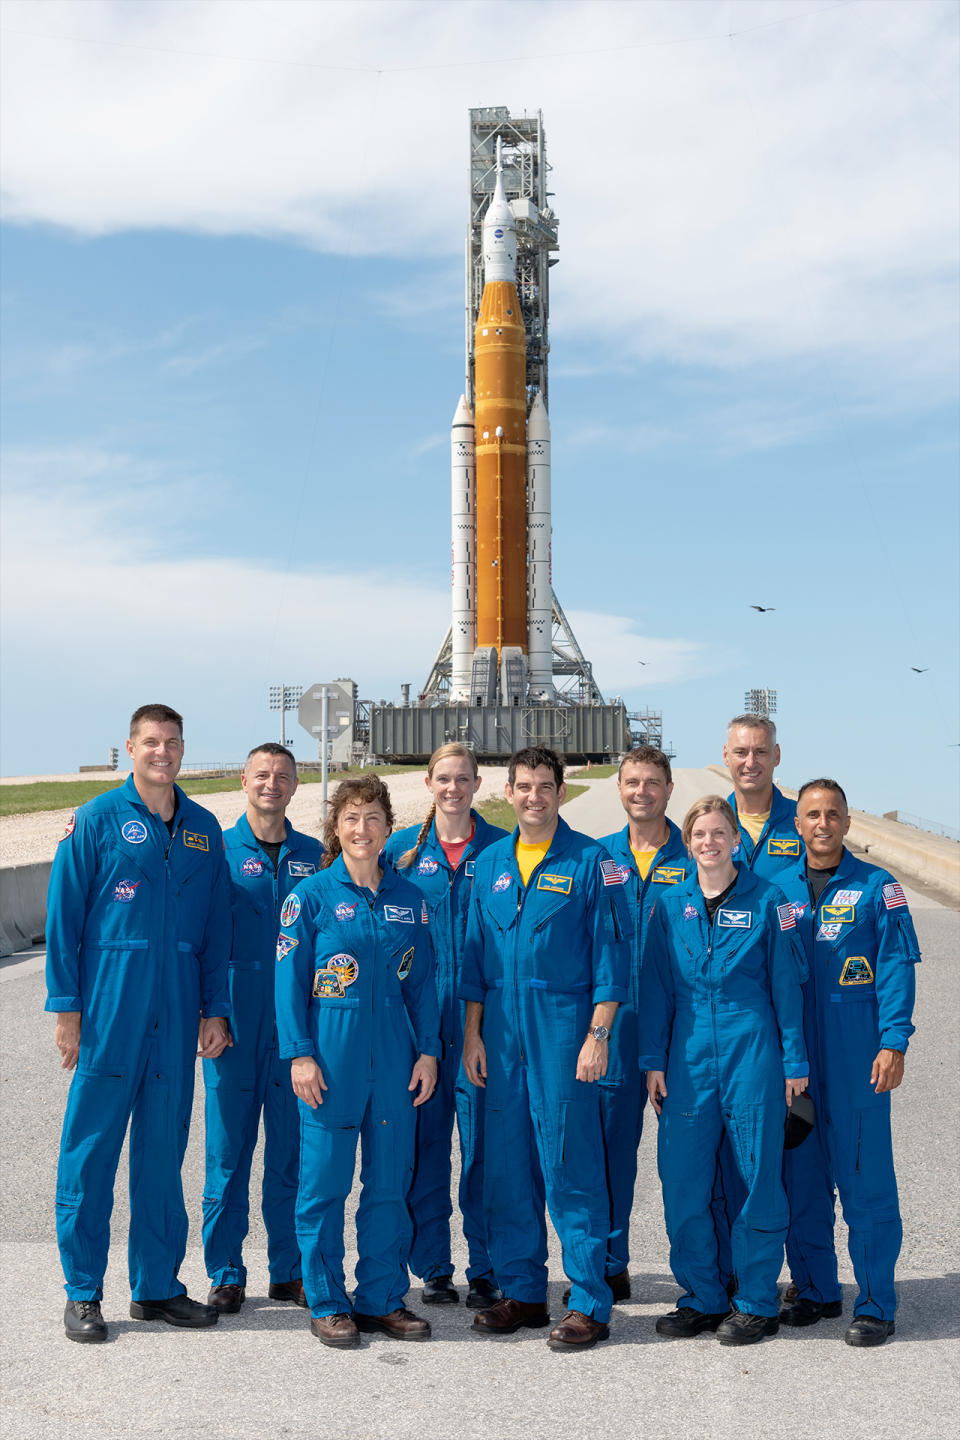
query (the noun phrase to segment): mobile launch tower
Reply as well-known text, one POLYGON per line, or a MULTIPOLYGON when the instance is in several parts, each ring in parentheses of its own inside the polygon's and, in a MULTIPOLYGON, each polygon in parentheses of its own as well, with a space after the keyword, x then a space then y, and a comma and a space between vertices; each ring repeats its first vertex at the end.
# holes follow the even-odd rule
POLYGON ((629 716, 620 697, 605 701, 552 588, 549 392, 549 275, 558 258, 557 218, 552 208, 542 115, 512 117, 505 106, 470 110, 470 163, 466 263, 464 392, 453 416, 451 439, 452 515, 452 622, 416 702, 394 705, 357 702, 355 740, 375 756, 416 762, 447 741, 458 740, 474 749, 479 758, 496 759, 528 744, 545 744, 574 760, 612 757, 640 741, 661 745, 660 715, 650 712, 629 716))

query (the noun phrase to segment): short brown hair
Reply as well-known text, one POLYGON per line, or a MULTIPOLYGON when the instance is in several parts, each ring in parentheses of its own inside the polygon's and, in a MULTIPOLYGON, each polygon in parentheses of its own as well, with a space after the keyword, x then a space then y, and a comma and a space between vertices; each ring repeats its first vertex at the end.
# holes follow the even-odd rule
POLYGON ((564 766, 559 756, 551 749, 539 746, 531 746, 520 749, 511 756, 508 763, 508 782, 512 789, 516 779, 516 772, 519 767, 528 768, 532 771, 541 766, 552 770, 558 791, 564 779, 564 766))
POLYGON ((341 845, 337 831, 339 816, 349 803, 378 804, 383 809, 389 829, 393 827, 393 812, 388 787, 376 773, 363 776, 347 778, 339 783, 332 799, 324 825, 322 839, 325 852, 320 861, 321 869, 329 867, 341 852, 341 845))
POLYGON ((697 820, 710 812, 720 814, 729 824, 732 834, 736 835, 739 829, 735 813, 727 800, 718 795, 708 795, 697 800, 690 808, 684 818, 682 828, 682 839, 685 846, 689 847, 692 830, 697 820))
POLYGON ((156 703, 143 705, 134 711, 130 721, 130 737, 133 737, 139 725, 143 722, 166 723, 176 724, 180 730, 181 740, 183 736, 183 718, 176 710, 164 704, 156 703))
POLYGON ((644 745, 626 752, 621 760, 618 771, 618 780, 620 779, 625 765, 630 764, 645 764, 657 766, 663 771, 668 784, 672 783, 672 773, 669 759, 663 751, 652 746, 644 745))
POLYGON ((246 772, 248 762, 254 755, 262 753, 268 755, 286 757, 290 762, 294 776, 297 777, 297 767, 295 757, 289 749, 279 743, 267 741, 250 749, 242 768, 246 772))

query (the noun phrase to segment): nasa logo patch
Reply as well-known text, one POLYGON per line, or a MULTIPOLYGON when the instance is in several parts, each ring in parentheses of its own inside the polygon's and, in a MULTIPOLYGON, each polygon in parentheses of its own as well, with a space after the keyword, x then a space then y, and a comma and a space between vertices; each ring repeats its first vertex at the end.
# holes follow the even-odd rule
POLYGON ((420 860, 417 869, 418 875, 425 876, 431 876, 437 873, 439 866, 437 860, 431 857, 425 857, 420 860))
POLYGON ((684 920, 689 920, 699 918, 699 912, 695 906, 687 902, 684 909, 683 916, 684 920))
POLYGON ((295 923, 301 912, 301 904, 300 897, 295 893, 291 893, 286 899, 280 913, 280 922, 283 927, 287 927, 295 923))
POLYGON ((142 882, 132 882, 128 880, 120 880, 116 886, 113 893, 113 901, 119 903, 127 904, 132 902, 135 897, 135 892, 138 886, 142 882))
POLYGON ((632 874, 632 867, 625 864, 618 865, 618 867, 621 878, 621 883, 626 884, 629 882, 632 874))
POLYGON ((135 844, 142 844, 147 838, 147 827, 141 822, 136 820, 132 820, 125 823, 121 829, 121 835, 128 843, 135 844))
POLYGON ((345 923, 354 919, 356 911, 356 904, 349 904, 345 902, 339 902, 335 908, 334 913, 335 920, 341 923, 345 923))
POLYGON ((793 901, 792 906, 795 918, 802 918, 808 907, 808 902, 802 902, 804 903, 793 901))
POLYGON ((502 893, 508 890, 512 884, 512 876, 507 872, 503 872, 497 877, 493 883, 492 888, 493 893, 502 893))
POLYGON ((263 861, 253 858, 249 858, 244 861, 240 867, 240 875, 246 877, 255 877, 261 875, 266 867, 263 861))

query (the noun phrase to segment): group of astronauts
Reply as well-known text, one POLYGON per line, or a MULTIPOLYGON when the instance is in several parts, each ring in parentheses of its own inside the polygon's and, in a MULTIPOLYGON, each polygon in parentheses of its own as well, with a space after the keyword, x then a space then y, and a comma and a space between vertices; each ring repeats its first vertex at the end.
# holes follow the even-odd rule
POLYGON ((313 1335, 330 1348, 356 1348, 362 1332, 426 1341, 431 1325, 405 1305, 411 1272, 421 1279, 424 1305, 458 1303, 451 1252, 451 1147, 456 1126, 460 1154, 459 1205, 468 1256, 466 1301, 480 1336, 549 1326, 546 1211, 559 1237, 568 1285, 550 1349, 579 1352, 608 1337, 612 1305, 631 1298, 628 1240, 646 1098, 658 1116, 658 1165, 678 1305, 655 1322, 659 1335, 684 1339, 711 1330, 724 1345, 741 1345, 843 1313, 833 1232, 836 1193, 840 1193, 857 1290, 847 1344, 878 1346, 895 1332, 894 1270, 902 1234, 892 1153, 890 1092, 902 1081, 920 953, 904 893, 894 878, 846 849, 847 799, 836 780, 813 779, 790 802, 772 782, 780 756, 772 721, 756 714, 731 720, 723 751, 734 793, 697 800, 680 829, 665 814, 674 788, 668 756, 646 745, 623 756, 617 782, 627 824, 599 841, 573 830, 559 814, 566 792, 560 758, 537 746, 511 756, 506 793, 518 821, 512 835, 487 823, 472 805, 481 782, 473 752, 458 743, 442 746, 428 762, 429 810, 423 823, 395 833, 388 786, 371 771, 337 785, 320 840, 295 831, 285 814, 298 785, 293 754, 273 742, 254 747, 242 768, 247 811, 227 833, 174 783, 183 758, 183 718, 167 705, 142 705, 130 720, 128 780, 78 809, 58 845, 48 896, 47 989, 62 1066, 72 1070, 56 1183, 57 1238, 66 1282, 65 1335, 84 1343, 108 1338, 101 1308, 116 1168, 129 1124, 131 1317, 202 1329, 244 1305, 251 1161, 263 1123, 262 1211, 268 1240, 269 1298, 307 1308, 313 1335), (180 1172, 188 1137, 197 1053, 204 1063, 206 1160, 202 1237, 210 1290, 205 1304, 189 1298, 178 1276, 188 1232, 180 1172), (345 1205, 361 1144, 355 1290, 349 1298, 343 1273, 345 1205), (792 1282, 777 1292, 785 1249, 792 1282))

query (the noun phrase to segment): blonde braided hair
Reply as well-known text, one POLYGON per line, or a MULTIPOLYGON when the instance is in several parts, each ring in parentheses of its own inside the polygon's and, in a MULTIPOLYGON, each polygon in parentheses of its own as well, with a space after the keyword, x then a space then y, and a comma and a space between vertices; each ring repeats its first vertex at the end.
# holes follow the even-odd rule
MULTIPOLYGON (((428 763, 427 774, 431 779, 435 768, 441 760, 455 756, 469 761, 475 778, 479 772, 476 756, 470 748, 458 742, 451 742, 441 746, 433 752, 428 763)), ((436 814, 436 804, 434 800, 421 827, 414 845, 397 858, 397 869, 405 870, 411 868, 416 861, 420 850, 428 835, 436 814)))

